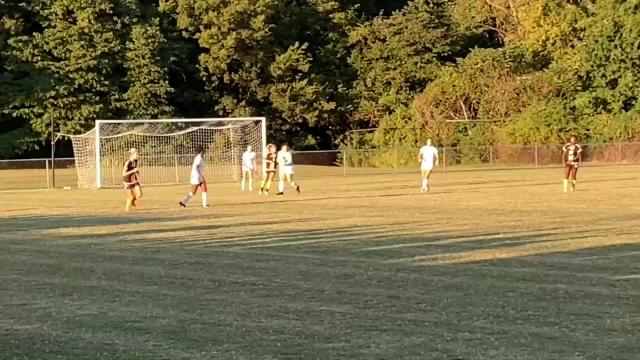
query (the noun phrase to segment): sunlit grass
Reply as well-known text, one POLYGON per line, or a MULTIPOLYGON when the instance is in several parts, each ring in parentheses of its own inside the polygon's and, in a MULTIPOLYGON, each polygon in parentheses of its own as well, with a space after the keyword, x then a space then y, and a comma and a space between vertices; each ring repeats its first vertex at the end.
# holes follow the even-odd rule
POLYGON ((310 171, 301 178, 302 197, 290 192, 280 197, 241 193, 237 184, 210 184, 211 209, 200 209, 198 196, 184 211, 176 206, 186 187, 147 187, 138 211, 125 215, 123 190, 0 192, 0 359, 577 359, 637 359, 640 352, 640 237, 637 230, 640 224, 640 167, 582 168, 576 193, 563 194, 559 170, 479 171, 434 174, 431 194, 420 194, 417 174, 314 177, 310 171))

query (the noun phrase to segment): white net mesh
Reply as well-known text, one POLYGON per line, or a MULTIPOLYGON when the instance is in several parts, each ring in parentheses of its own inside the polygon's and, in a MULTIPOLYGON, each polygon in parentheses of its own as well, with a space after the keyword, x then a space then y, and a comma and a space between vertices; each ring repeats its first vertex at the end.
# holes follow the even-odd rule
MULTIPOLYGON (((99 139, 96 138, 96 129, 81 135, 71 136, 78 175, 78 183, 80 187, 100 187, 121 186, 122 182, 121 172, 130 148, 138 148, 140 176, 142 184, 163 184, 188 182, 193 159, 197 146, 203 146, 206 151, 205 158, 205 175, 208 181, 221 181, 238 180, 241 173, 241 157, 247 146, 251 145, 260 160, 264 145, 263 132, 264 121, 260 118, 250 119, 154 120, 130 122, 99 122, 99 139), (99 148, 99 157, 95 154, 99 148)), ((262 173, 261 165, 259 161, 256 173, 262 173)))

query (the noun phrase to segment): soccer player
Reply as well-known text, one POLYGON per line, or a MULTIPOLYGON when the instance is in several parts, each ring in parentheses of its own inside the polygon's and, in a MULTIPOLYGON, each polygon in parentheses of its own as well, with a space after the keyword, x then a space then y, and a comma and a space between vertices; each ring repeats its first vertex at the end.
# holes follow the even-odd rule
POLYGON ((139 174, 138 163, 138 154, 137 149, 133 148, 129 150, 129 159, 125 162, 122 173, 123 183, 127 196, 125 208, 125 211, 130 211, 131 207, 136 207, 136 201, 142 197, 139 174))
POLYGON ((429 179, 435 164, 436 166, 439 165, 439 161, 438 152, 437 148, 432 145, 432 140, 429 138, 426 143, 426 145, 421 148, 418 156, 418 160, 421 164, 421 168, 422 184, 421 192, 429 192, 429 179))
POLYGON ((278 167, 277 158, 277 149, 275 145, 269 144, 267 147, 267 153, 265 156, 265 166, 266 166, 264 179, 262 181, 260 190, 259 195, 265 194, 268 195, 270 190, 271 184, 275 176, 276 171, 278 167))
POLYGON ((283 145, 277 155, 277 159, 279 170, 279 174, 278 195, 284 195, 285 181, 289 182, 292 187, 300 194, 300 187, 294 182, 293 177, 294 172, 293 167, 292 155, 287 145, 283 145))
POLYGON ((253 191, 253 177, 256 166, 256 153, 252 151, 252 146, 248 146, 246 150, 242 156, 242 176, 241 189, 244 193, 245 187, 245 180, 248 180, 248 186, 249 192, 253 191))
POLYGON ((202 206, 206 208, 208 205, 208 195, 207 190, 208 190, 206 181, 204 177, 204 150, 202 146, 197 146, 196 151, 196 155, 193 161, 192 165, 190 181, 191 185, 191 190, 179 203, 180 207, 185 208, 188 203, 200 188, 201 193, 202 206))
POLYGON ((564 177, 563 184, 564 188, 564 192, 574 191, 576 184, 578 167, 582 159, 582 148, 578 141, 578 136, 572 135, 569 142, 563 146, 563 153, 564 177))

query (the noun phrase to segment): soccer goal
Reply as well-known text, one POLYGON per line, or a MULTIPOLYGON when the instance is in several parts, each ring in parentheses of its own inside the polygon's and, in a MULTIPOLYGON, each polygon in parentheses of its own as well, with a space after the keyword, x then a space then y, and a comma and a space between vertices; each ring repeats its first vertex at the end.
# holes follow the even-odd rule
MULTIPOLYGON (((205 173, 209 181, 223 181, 238 180, 241 175, 241 157, 247 146, 251 145, 260 160, 266 145, 266 119, 262 117, 246 118, 172 119, 142 120, 97 120, 93 130, 81 135, 71 135, 78 177, 78 186, 86 188, 96 188, 118 186, 122 185, 121 172, 130 148, 137 148, 139 155, 140 176, 142 184, 167 184, 188 182, 193 158, 197 147, 202 146, 205 150, 205 173)), ((262 171, 263 164, 258 163, 257 174, 262 171)))

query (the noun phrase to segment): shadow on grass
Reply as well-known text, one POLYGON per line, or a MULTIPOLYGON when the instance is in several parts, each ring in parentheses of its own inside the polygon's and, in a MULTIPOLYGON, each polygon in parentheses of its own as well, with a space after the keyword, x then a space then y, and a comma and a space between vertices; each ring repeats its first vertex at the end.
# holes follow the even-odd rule
MULTIPOLYGON (((20 239, 13 239, 10 243, 17 247, 46 247, 46 243, 53 240, 59 246, 75 244, 76 249, 98 243, 105 248, 129 249, 158 247, 198 251, 226 251, 256 253, 267 251, 271 254, 280 253, 284 256, 309 255, 330 259, 336 257, 376 261, 382 263, 421 265, 445 265, 492 261, 569 252, 587 249, 640 243, 634 232, 619 232, 616 228, 596 229, 578 232, 571 228, 555 227, 534 231, 529 230, 494 233, 464 233, 460 231, 441 232, 437 230, 443 223, 431 223, 426 226, 420 221, 409 221, 324 228, 315 223, 326 219, 319 217, 308 217, 296 219, 296 229, 278 229, 277 222, 263 221, 242 222, 234 221, 231 217, 226 220, 194 225, 177 223, 186 217, 116 216, 99 217, 77 216, 56 216, 52 217, 24 217, 0 219, 0 226, 6 231, 34 231, 28 244, 20 244, 20 239), (48 232, 47 230, 98 226, 98 230, 87 229, 80 233, 48 232), (119 225, 146 224, 161 224, 155 227, 126 230, 118 229, 119 225)), ((321 201, 327 198, 292 200, 295 201, 321 201)), ((381 196, 405 196, 401 194, 381 196)))
MULTIPOLYGON (((187 238, 186 242, 197 242, 197 237, 202 236, 209 238, 221 236, 223 230, 238 227, 244 227, 255 228, 270 224, 263 221, 247 222, 238 223, 229 221, 205 224, 203 225, 185 225, 166 226, 157 228, 121 231, 102 232, 96 233, 87 232, 82 234, 78 234, 64 235, 61 241, 66 242, 98 241, 111 240, 121 242, 132 245, 136 244, 153 245, 158 245, 174 243, 183 243, 183 238, 187 238)), ((312 221, 318 218, 305 218, 300 221, 312 221)), ((170 222, 180 221, 170 218, 170 222)))
POLYGON ((7 217, 0 218, 0 228, 4 231, 24 231, 53 229, 70 228, 76 228, 100 226, 115 226, 129 224, 138 224, 155 223, 171 221, 180 221, 187 217, 168 217, 140 215, 133 216, 129 215, 102 216, 58 215, 56 216, 29 216, 7 217))
MULTIPOLYGON (((209 359, 211 354, 200 351, 213 342, 228 345, 235 355, 220 359, 261 358, 286 358, 370 359, 374 341, 376 357, 388 359, 422 359, 423 350, 437 341, 439 354, 434 359, 494 359, 496 343, 508 358, 571 358, 577 348, 594 353, 625 345, 617 355, 636 354, 635 323, 628 319, 635 314, 633 280, 614 280, 622 284, 612 289, 608 275, 585 278, 589 263, 558 268, 568 256, 558 256, 555 264, 514 262, 532 248, 537 256, 588 251, 590 255, 615 251, 621 245, 625 251, 637 249, 637 244, 613 245, 604 234, 626 237, 633 232, 604 228, 578 233, 575 228, 551 227, 535 231, 519 230, 498 233, 467 230, 436 232, 442 222, 420 227, 420 220, 322 228, 315 217, 301 218, 300 229, 286 230, 261 222, 214 224, 147 229, 132 232, 133 240, 121 240, 129 232, 93 233, 91 228, 66 243, 68 236, 52 233, 50 238, 63 244, 49 245, 47 240, 3 249, 4 293, 0 314, 12 322, 4 326, 15 341, 2 343, 34 358, 48 358, 42 354, 58 351, 64 355, 74 352, 90 359, 95 349, 73 347, 86 342, 87 333, 98 347, 116 344, 127 353, 146 346, 149 353, 159 344, 169 344, 179 358, 209 359), (433 261, 429 256, 463 261, 449 263, 433 261), (47 343, 32 351, 32 342, 45 338, 47 343), (474 251, 487 251, 485 259, 474 258, 474 251), (512 250, 510 258, 498 257, 512 250), (238 226, 233 234, 223 231, 238 226), (98 238, 102 246, 90 242, 98 238)), ((119 354, 105 352, 104 358, 119 359, 119 354)), ((120 224, 112 218, 114 230, 120 224)), ((631 276, 631 271, 619 275, 631 276)))

